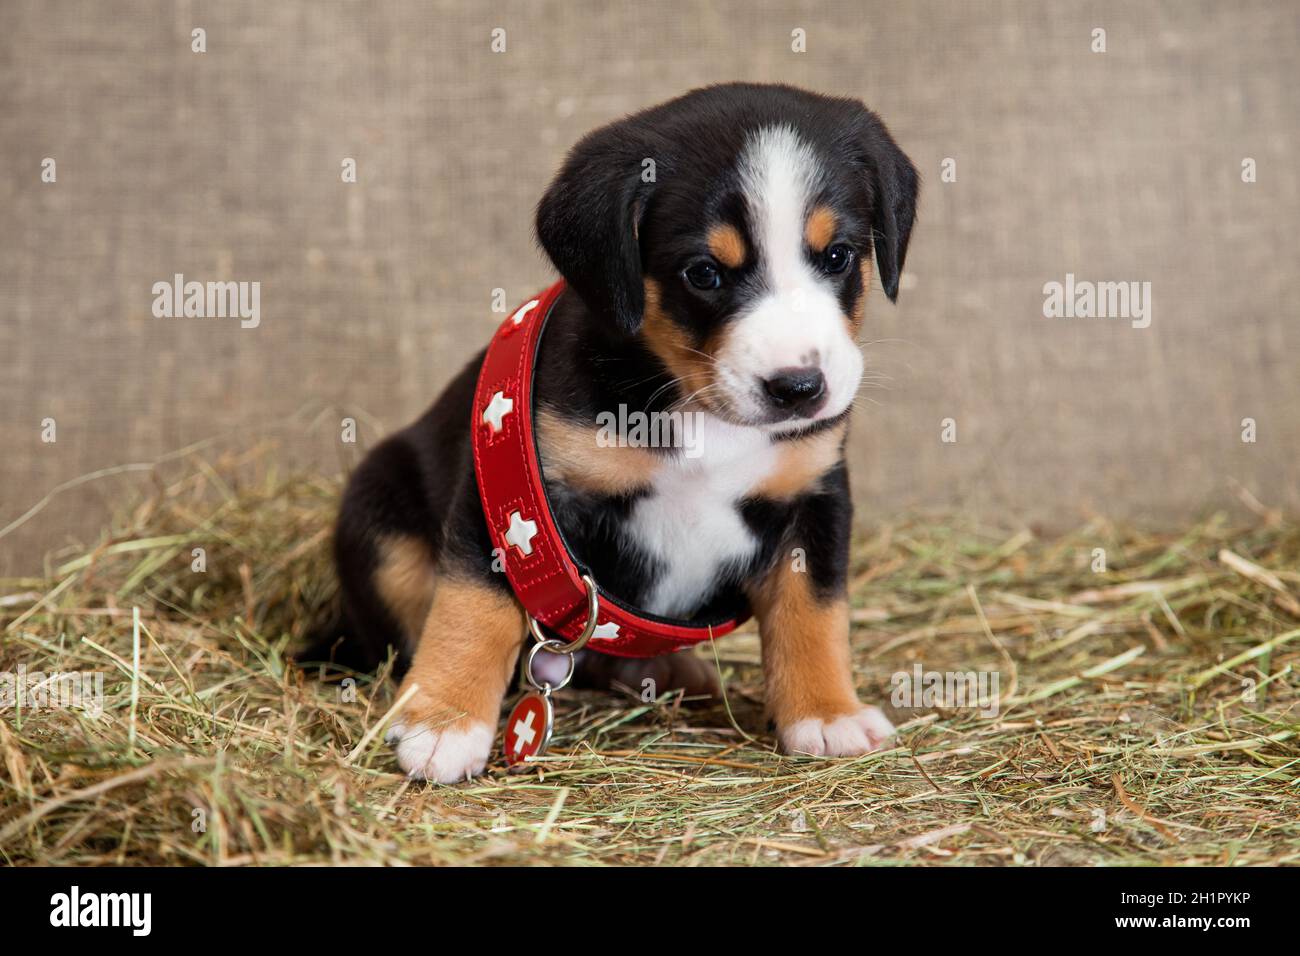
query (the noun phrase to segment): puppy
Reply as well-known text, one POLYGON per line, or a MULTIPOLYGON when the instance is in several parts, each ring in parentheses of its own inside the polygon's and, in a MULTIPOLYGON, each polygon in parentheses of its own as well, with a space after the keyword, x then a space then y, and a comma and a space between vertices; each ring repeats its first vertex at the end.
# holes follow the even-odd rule
MULTIPOLYGON (((894 729, 878 709, 858 702, 851 669, 846 578, 852 512, 844 456, 848 419, 864 366, 858 344, 874 256, 884 293, 895 300, 913 222, 919 178, 878 117, 860 103, 773 85, 731 84, 702 89, 599 129, 578 142, 540 202, 535 222, 539 242, 567 283, 542 335, 534 379, 534 424, 550 507, 575 559, 594 570, 601 589, 642 612, 690 622, 752 612, 760 625, 767 706, 785 752, 830 756, 858 755, 883 745, 894 729), (598 441, 598 416, 621 409, 647 413, 689 412, 696 427, 691 448, 598 441)), ((419 420, 376 446, 353 474, 343 498, 334 541, 344 615, 317 649, 355 666, 373 667, 393 645, 405 674, 402 690, 419 685, 389 733, 402 768, 414 777, 453 783, 483 771, 525 634, 526 618, 505 575, 495 569, 471 455, 471 410, 480 353, 419 420)), ((646 661, 617 660, 589 651, 579 671, 589 684, 640 684, 640 674, 655 673, 660 685, 708 691, 716 678, 693 654, 646 661)))

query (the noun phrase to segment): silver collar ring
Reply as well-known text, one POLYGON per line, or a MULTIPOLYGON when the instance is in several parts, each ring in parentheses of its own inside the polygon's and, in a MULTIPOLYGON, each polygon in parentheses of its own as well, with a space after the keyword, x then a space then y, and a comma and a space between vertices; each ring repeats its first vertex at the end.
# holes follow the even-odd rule
MULTIPOLYGON (((595 582, 589 574, 583 574, 581 578, 586 589, 587 601, 587 618, 584 628, 577 638, 567 644, 545 634, 540 623, 530 615, 527 616, 529 631, 538 643, 532 653, 545 646, 548 652, 561 655, 572 654, 584 647, 593 635, 597 626, 598 606, 598 594, 595 582)), ((571 661, 570 666, 570 675, 573 666, 571 661)))

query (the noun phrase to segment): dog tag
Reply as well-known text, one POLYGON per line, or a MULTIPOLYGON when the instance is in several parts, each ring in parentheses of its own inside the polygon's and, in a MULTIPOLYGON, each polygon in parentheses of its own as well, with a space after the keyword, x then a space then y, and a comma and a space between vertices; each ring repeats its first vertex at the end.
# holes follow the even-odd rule
MULTIPOLYGON (((511 710, 505 725, 503 743, 504 754, 508 768, 517 769, 530 757, 544 755, 552 735, 554 713, 551 693, 566 686, 574 675, 575 661, 572 653, 555 653, 565 647, 562 641, 547 639, 535 644, 527 655, 524 672, 527 681, 534 689, 524 694, 511 710), (538 675, 538 655, 542 652, 549 652, 563 661, 564 671, 558 676, 551 670, 546 680, 538 675)), ((548 668, 542 667, 543 673, 547 673, 548 668)))
POLYGON ((510 713, 505 725, 504 738, 504 754, 508 765, 514 767, 525 762, 527 758, 544 754, 552 734, 553 724, 553 707, 548 690, 528 692, 518 701, 510 713))

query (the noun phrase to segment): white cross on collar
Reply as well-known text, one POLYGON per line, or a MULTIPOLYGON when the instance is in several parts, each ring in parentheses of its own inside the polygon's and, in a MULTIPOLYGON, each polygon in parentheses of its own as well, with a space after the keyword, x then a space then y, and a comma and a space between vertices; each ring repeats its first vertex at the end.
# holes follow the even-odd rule
POLYGON ((502 424, 504 417, 512 412, 514 405, 513 399, 508 397, 501 391, 497 391, 493 395, 482 416, 482 421, 488 425, 494 433, 499 433, 502 429, 502 424))
POLYGON ((524 519, 518 511, 513 511, 509 517, 509 527, 504 536, 505 541, 519 549, 523 555, 528 556, 533 552, 531 541, 538 533, 538 526, 535 521, 524 519))
POLYGON ((540 300, 534 299, 520 307, 515 314, 510 318, 514 326, 520 326, 531 311, 538 306, 540 300))

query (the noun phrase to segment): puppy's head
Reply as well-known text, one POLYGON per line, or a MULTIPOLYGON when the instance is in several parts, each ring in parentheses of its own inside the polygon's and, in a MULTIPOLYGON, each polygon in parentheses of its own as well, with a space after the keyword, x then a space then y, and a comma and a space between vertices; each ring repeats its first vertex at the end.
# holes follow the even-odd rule
POLYGON ((540 241, 557 268, 598 319, 620 335, 637 335, 678 381, 681 396, 734 423, 780 430, 839 415, 849 407, 859 386, 863 361, 855 340, 870 282, 873 250, 884 292, 895 300, 915 211, 918 176, 877 116, 857 101, 820 96, 787 87, 735 84, 702 89, 593 132, 577 144, 539 205, 537 225, 540 241))

